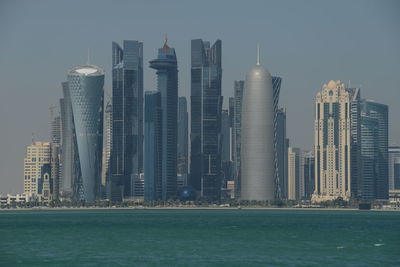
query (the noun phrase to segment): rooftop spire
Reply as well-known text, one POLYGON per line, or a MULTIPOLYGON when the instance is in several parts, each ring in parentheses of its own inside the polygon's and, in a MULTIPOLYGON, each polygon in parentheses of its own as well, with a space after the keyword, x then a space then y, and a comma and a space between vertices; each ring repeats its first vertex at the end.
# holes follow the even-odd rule
POLYGON ((259 58, 259 44, 257 44, 257 61, 256 65, 260 65, 259 58))
POLYGON ((165 38, 165 42, 163 46, 163 51, 168 51, 169 50, 169 46, 167 45, 168 37, 166 33, 165 38))

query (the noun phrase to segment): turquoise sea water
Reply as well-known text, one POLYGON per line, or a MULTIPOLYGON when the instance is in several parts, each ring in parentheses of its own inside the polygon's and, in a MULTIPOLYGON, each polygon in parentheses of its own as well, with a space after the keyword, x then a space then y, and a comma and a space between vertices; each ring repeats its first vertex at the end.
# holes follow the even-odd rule
POLYGON ((45 211, 35 210, 33 211, 0 211, 0 266, 266 266, 270 265, 335 266, 400 266, 400 212, 350 211, 286 210, 77 210, 55 210, 45 211))

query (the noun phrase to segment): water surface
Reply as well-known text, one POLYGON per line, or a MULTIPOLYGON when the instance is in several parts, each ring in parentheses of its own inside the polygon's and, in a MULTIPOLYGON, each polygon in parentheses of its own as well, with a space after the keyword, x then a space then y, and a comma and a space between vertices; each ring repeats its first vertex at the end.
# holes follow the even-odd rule
POLYGON ((33 210, 31 211, 0 211, 0 266, 235 266, 296 265, 319 266, 323 265, 336 266, 388 266, 400 265, 400 212, 348 211, 286 210, 33 210))

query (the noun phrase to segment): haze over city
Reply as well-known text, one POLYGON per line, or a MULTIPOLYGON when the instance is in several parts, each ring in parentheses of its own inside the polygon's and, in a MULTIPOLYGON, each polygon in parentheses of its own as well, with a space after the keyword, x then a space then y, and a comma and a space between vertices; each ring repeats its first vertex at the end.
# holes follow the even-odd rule
POLYGON ((148 62, 156 57, 157 49, 162 46, 167 34, 169 46, 174 47, 177 55, 179 75, 179 94, 190 98, 190 40, 197 38, 212 41, 218 39, 222 40, 222 92, 226 108, 228 97, 233 96, 233 82, 244 79, 246 71, 256 63, 256 44, 260 44, 261 62, 272 74, 283 77, 280 100, 280 105, 287 109, 287 132, 291 145, 311 150, 314 140, 314 106, 316 93, 330 80, 339 80, 362 88, 362 96, 389 105, 389 143, 400 143, 400 125, 397 118, 400 113, 399 99, 400 41, 400 4, 396 1, 240 1, 224 2, 206 1, 195 2, 183 1, 148 1, 122 2, 100 1, 17 1, 0 2, 0 137, 0 193, 20 193, 22 189, 23 163, 26 148, 31 142, 32 132, 36 141, 48 141, 50 129, 50 105, 58 105, 58 99, 62 96, 61 83, 66 80, 67 71, 74 66, 86 63, 89 49, 90 62, 105 69, 105 91, 111 94, 111 41, 141 40, 144 47, 144 90, 152 90, 156 88, 155 72, 148 67, 148 62))

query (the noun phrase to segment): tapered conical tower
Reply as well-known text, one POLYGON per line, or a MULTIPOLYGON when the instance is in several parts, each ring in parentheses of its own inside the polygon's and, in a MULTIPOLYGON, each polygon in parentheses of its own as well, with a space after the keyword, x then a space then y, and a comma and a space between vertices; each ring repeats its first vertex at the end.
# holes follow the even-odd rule
POLYGON ((241 190, 241 200, 271 200, 275 198, 274 163, 274 123, 273 90, 271 74, 259 63, 259 53, 257 53, 257 63, 246 75, 245 88, 243 97, 242 112, 242 136, 241 157, 242 161, 241 190))

